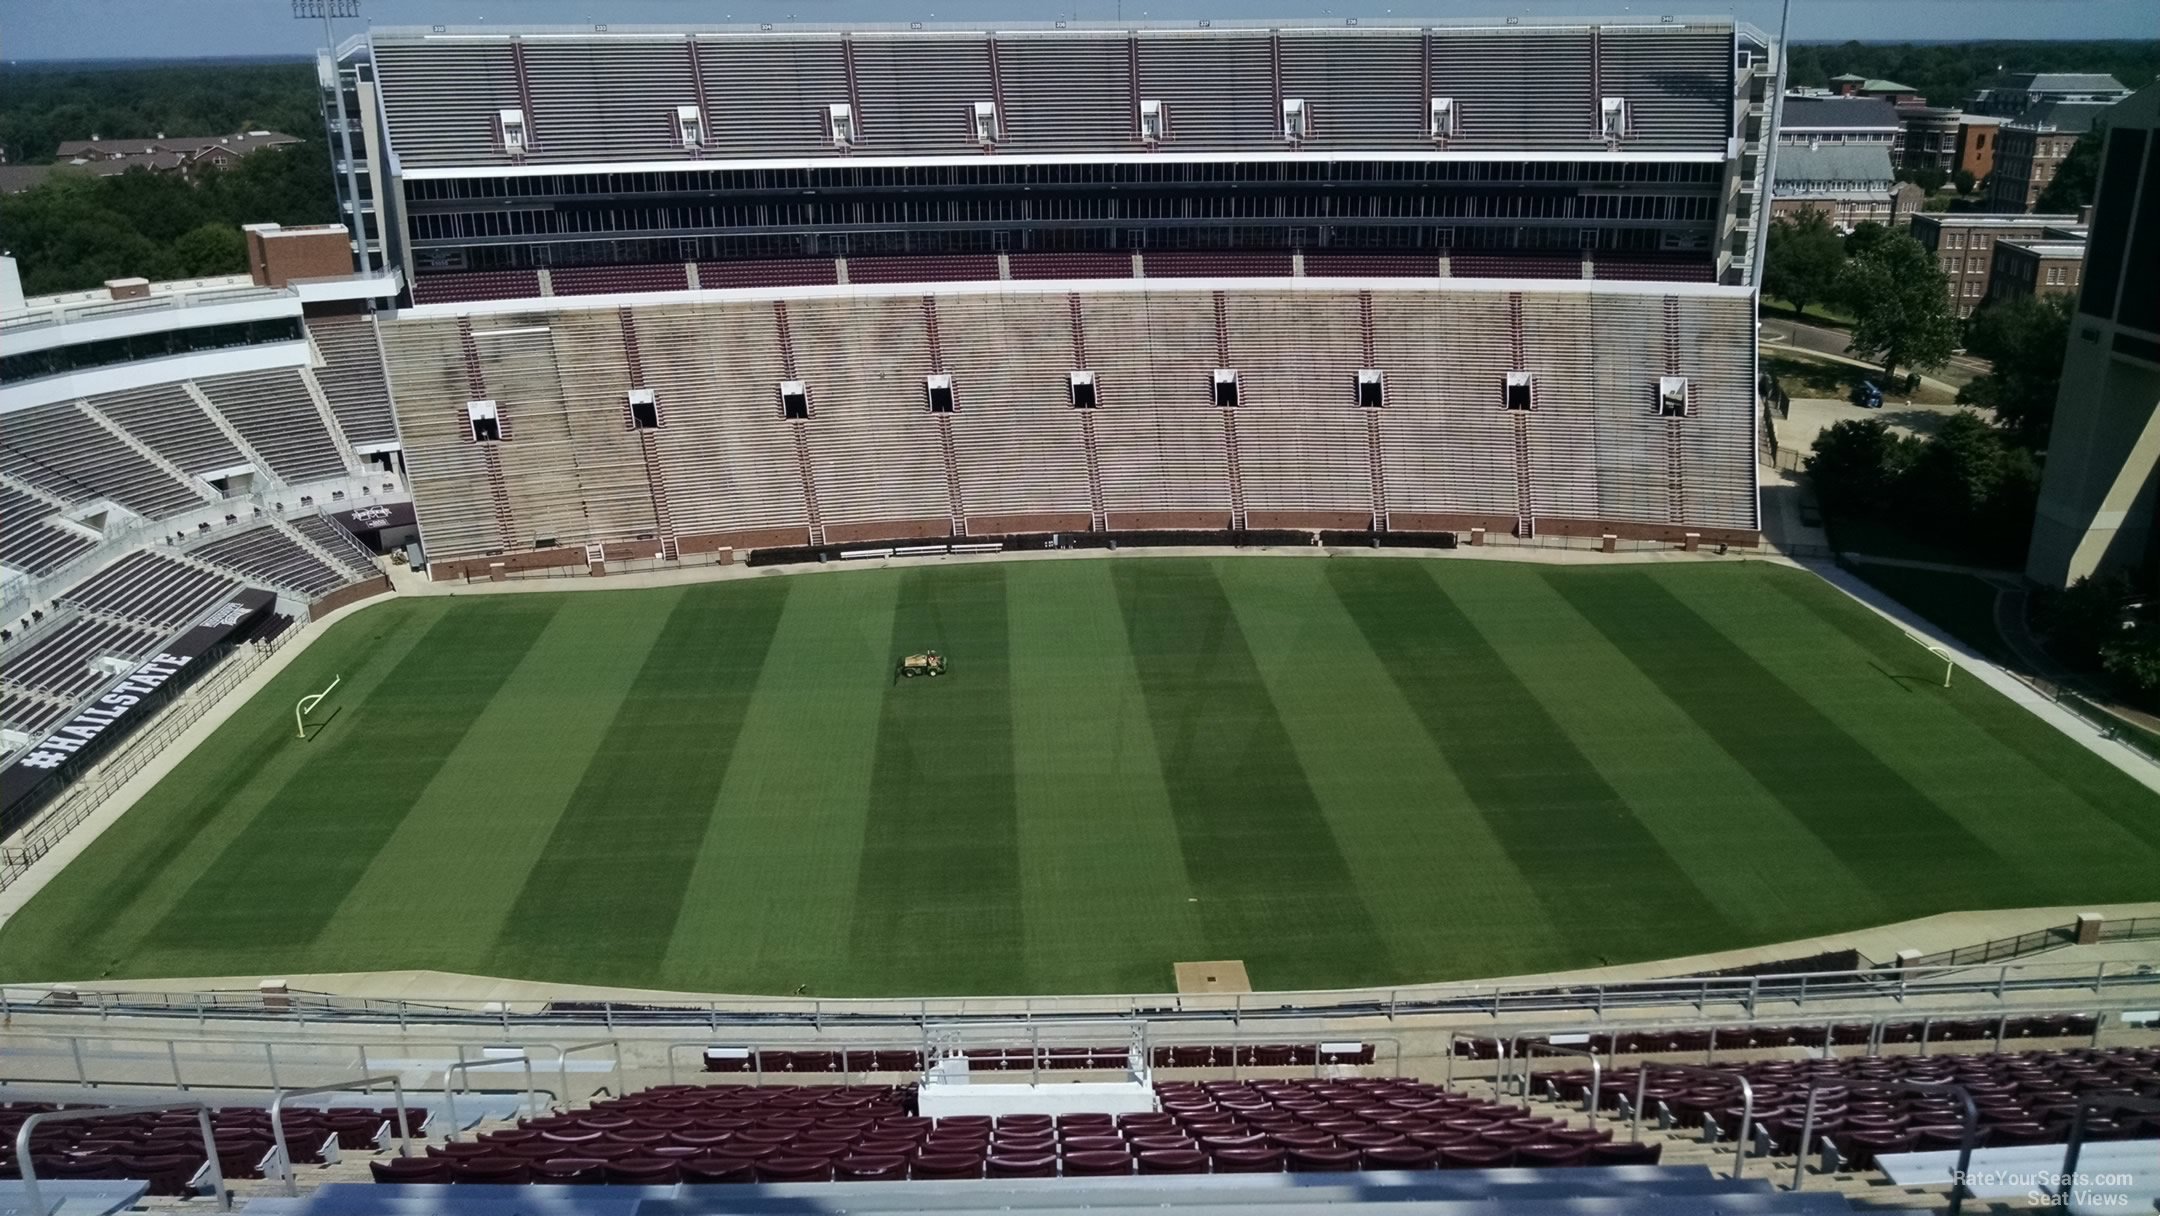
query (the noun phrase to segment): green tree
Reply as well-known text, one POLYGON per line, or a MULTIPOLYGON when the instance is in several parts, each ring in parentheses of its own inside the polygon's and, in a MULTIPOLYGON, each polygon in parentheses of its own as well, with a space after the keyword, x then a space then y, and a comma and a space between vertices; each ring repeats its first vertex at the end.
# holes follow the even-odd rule
POLYGON ((2106 123, 2097 119, 2088 131, 2080 137, 2035 202, 2035 210, 2040 213, 2075 214, 2084 206, 2092 202, 2096 188, 2101 148, 2105 141, 2106 123))
POLYGON ((1952 176, 1952 184, 1959 197, 1963 198, 1971 195, 1977 184, 1977 179, 1970 171, 1961 168, 1956 170, 1952 176))
POLYGON ((1768 232, 1764 269, 1764 292, 1789 302, 1800 312, 1808 305, 1829 299, 1836 285, 1838 272, 1845 260, 1844 243, 1823 212, 1810 209, 1777 220, 1768 232))
POLYGON ((1846 514, 1870 514, 1891 508, 1898 487, 1916 457, 1918 445, 1911 439, 1894 434, 1882 420, 1870 418, 1839 421, 1818 435, 1805 467, 1819 496, 1831 511, 1846 514))
POLYGON ((1838 294, 1855 319, 1849 349, 1855 356, 1879 358, 1887 378, 1895 375, 1899 368, 1933 368, 1945 363, 1956 347, 1959 326, 1950 306, 1947 281, 1930 253, 1906 232, 1886 233, 1873 239, 1844 265, 1838 279, 1838 294))
POLYGON ((1967 352, 1989 360, 1991 369, 1959 389, 1957 402, 1990 410, 1998 423, 2026 446, 2036 449, 2045 446, 2058 393, 2072 307, 2071 295, 2012 297, 1985 306, 1968 321, 1966 337, 1967 352))
POLYGON ((1891 235, 1891 230, 1877 221, 1867 220, 1858 224, 1844 237, 1844 251, 1848 258, 1858 258, 1866 255, 1891 235))
POLYGON ((1914 169, 1900 169, 1895 172, 1898 180, 1907 181, 1917 185, 1926 193, 1933 194, 1944 186, 1948 180, 1942 169, 1932 166, 1925 166, 1914 169))
POLYGON ((238 227, 209 222, 183 234, 173 242, 172 253, 183 277, 204 277, 245 272, 247 268, 245 237, 238 227))

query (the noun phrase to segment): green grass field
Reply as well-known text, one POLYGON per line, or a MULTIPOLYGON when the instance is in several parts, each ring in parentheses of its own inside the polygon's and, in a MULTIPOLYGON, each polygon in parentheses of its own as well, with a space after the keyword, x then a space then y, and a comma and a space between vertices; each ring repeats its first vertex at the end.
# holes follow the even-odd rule
POLYGON ((0 978, 26 980, 301 973, 421 967, 491 975, 730 992, 969 994, 1169 990, 1175 961, 1243 959, 1260 989, 1342 986, 1508 974, 1745 946, 1956 910, 2160 897, 2160 799, 1968 676, 1942 691, 1939 665, 1894 628, 1807 574, 1761 563, 1575 567, 1383 557, 1129 557, 765 576, 669 589, 400 599, 369 608, 329 631, 0 931, 0 978), (294 700, 343 674, 319 735, 294 738, 294 700), (931 647, 951 657, 944 679, 893 680, 897 656, 931 647))

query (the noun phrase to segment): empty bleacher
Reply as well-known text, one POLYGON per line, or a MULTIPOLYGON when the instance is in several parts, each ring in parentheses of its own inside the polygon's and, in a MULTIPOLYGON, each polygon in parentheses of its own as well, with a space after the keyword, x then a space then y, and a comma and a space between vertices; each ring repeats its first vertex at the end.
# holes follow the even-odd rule
POLYGON ((373 318, 366 315, 309 317, 306 326, 324 363, 316 378, 347 441, 356 447, 396 442, 397 434, 373 318))
POLYGON ((768 304, 738 308, 661 307, 637 309, 635 321, 646 385, 654 390, 663 422, 656 439, 677 534, 763 536, 762 544, 806 544, 810 532, 806 496, 788 423, 782 421, 778 387, 785 375, 773 307, 768 304))
POLYGON ((861 291, 846 296, 510 314, 473 322, 471 367, 457 320, 403 319, 385 329, 410 474, 431 552, 450 560, 531 547, 655 537, 665 505, 674 533, 748 549, 937 536, 972 515, 987 533, 1072 529, 1086 510, 1096 527, 1222 530, 1242 507, 1250 527, 1365 528, 1377 509, 1394 531, 1455 531, 1547 520, 1551 531, 1679 539, 1678 528, 1747 534, 1754 526, 1750 319, 1744 296, 1635 294, 1590 284, 1510 293, 1456 284, 1396 291, 1222 291, 1152 287, 1042 294, 1008 282, 997 290, 861 291), (499 402, 506 440, 474 444, 464 402, 482 396, 499 402), (1674 421, 1654 416, 1660 375, 1689 376, 1691 416, 1674 421), (643 436, 630 426, 624 395, 634 381, 655 392, 660 427, 643 436), (1535 410, 1505 409, 1505 373, 1519 368, 1533 377, 1535 410), (777 386, 792 378, 808 386, 809 419, 784 421, 777 386), (954 413, 929 413, 923 377, 939 370, 952 377, 954 413), (1067 376, 1078 367, 1097 374, 1095 410, 1070 408, 1067 376), (1386 378, 1383 408, 1360 406, 1355 373, 1370 365, 1386 378), (1239 372, 1239 404, 1227 419, 1212 390, 1218 366, 1239 372))
POLYGON ((1239 374, 1239 406, 1236 413, 1240 473, 1248 519, 1257 525, 1369 527, 1372 493, 1365 413, 1355 398, 1356 373, 1364 364, 1359 302, 1354 294, 1303 293, 1295 297, 1260 295, 1227 298, 1231 364, 1239 374))
POLYGON ((182 385, 170 384, 93 397, 86 403, 185 473, 195 476, 248 463, 182 385))
MULTIPOLYGON (((152 1196, 179 1197, 195 1195, 209 1165, 196 1110, 182 1110, 49 1122, 30 1128, 30 1163, 40 1180, 95 1179, 135 1179, 145 1181, 152 1196)), ((291 1162, 301 1166, 321 1164, 338 1149, 371 1152, 396 1133, 398 1111, 346 1106, 311 1108, 289 1106, 280 1113, 291 1162)), ((275 1140, 267 1108, 226 1106, 211 1111, 213 1143, 219 1169, 225 1179, 262 1179, 271 1168, 275 1140)), ((0 1177, 21 1177, 21 1165, 14 1158, 18 1131, 33 1115, 70 1108, 49 1102, 0 1103, 0 1177)), ((417 1136, 425 1132, 429 1116, 425 1108, 409 1107, 403 1125, 417 1136)))
POLYGON ((243 438, 288 483, 341 476, 346 472, 344 462, 300 373, 288 368, 204 378, 196 382, 197 387, 243 438))
POLYGON ((93 617, 75 617, 45 631, 9 653, 0 676, 8 686, 44 693, 71 702, 112 680, 112 673, 97 671, 89 665, 93 659, 111 657, 131 663, 148 656, 163 639, 163 632, 93 617))
POLYGON ((1387 497, 1391 513, 1514 517, 1517 511, 1518 483, 1511 416, 1500 407, 1504 375, 1511 365, 1508 310, 1504 296, 1455 294, 1438 298, 1415 294, 1374 293, 1372 305, 1376 364, 1387 373, 1387 403, 1380 418, 1387 497))
POLYGON ((340 567, 357 575, 371 575, 377 572, 374 555, 343 527, 327 516, 313 515, 299 517, 288 521, 295 530, 338 561, 340 567))
POLYGON ((1103 496, 1113 529, 1164 517, 1186 527, 1220 529, 1227 526, 1232 507, 1226 434, 1221 414, 1213 404, 1211 376, 1218 364, 1215 316, 1209 292, 1110 293, 1083 298, 1082 311, 1089 367, 1098 374, 1096 428, 1102 468, 1103 496))
POLYGON ((0 726, 32 736, 39 736, 70 715, 72 711, 64 702, 0 687, 0 726))
POLYGON ((88 612, 98 612, 150 627, 170 630, 186 625, 240 584, 233 578, 165 554, 147 551, 132 553, 70 590, 62 600, 88 612))
POLYGON ((57 497, 78 501, 108 498, 135 513, 152 518, 204 503, 206 494, 164 470, 123 443, 72 402, 60 402, 11 412, 0 440, 0 470, 57 497))
POLYGON ((927 407, 924 378, 931 368, 921 298, 900 296, 854 300, 819 300, 790 304, 788 316, 797 372, 808 388, 812 418, 808 426, 820 511, 827 532, 841 539, 946 534, 950 513, 944 463, 934 421, 927 407), (878 524, 894 526, 881 533, 867 529, 878 524))
POLYGON ((298 593, 312 600, 354 580, 354 572, 328 565, 275 525, 267 523, 219 538, 188 551, 190 556, 236 570, 251 580, 298 593))
POLYGON ((957 296, 937 303, 944 368, 953 377, 956 411, 951 419, 966 513, 989 530, 1033 531, 1078 513, 1083 516, 1091 510, 1081 413, 1069 405, 1069 374, 1073 358, 1070 306, 1063 295, 957 296))
POLYGON ((472 442, 466 403, 477 396, 470 385, 458 323, 450 320, 406 321, 385 328, 386 354, 417 519, 430 551, 447 555, 498 552, 511 543, 494 511, 481 446, 472 442))
POLYGON ((59 510, 50 503, 10 486, 0 485, 0 561, 9 567, 35 576, 49 573, 94 546, 96 542, 89 537, 50 522, 59 510))

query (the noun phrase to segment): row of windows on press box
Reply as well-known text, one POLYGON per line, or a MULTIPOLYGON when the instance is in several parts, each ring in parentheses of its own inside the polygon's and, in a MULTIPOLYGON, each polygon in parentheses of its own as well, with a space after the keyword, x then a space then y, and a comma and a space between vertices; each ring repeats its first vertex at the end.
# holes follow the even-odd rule
MULTIPOLYGON (((1683 376, 1660 376, 1657 383, 1651 411, 1659 417, 1686 417, 1690 412, 1689 380, 1683 376)), ((491 400, 472 400, 466 406, 473 439, 480 442, 502 441, 503 433, 498 403, 491 400)), ((1508 410, 1528 410, 1536 408, 1535 380, 1531 372, 1511 371, 1504 374, 1499 405, 1508 410)), ((1386 404, 1386 377, 1380 369, 1359 369, 1354 378, 1355 402, 1360 407, 1378 409, 1386 404)), ((660 427, 659 406, 655 389, 632 389, 626 394, 632 425, 640 430, 660 427)), ((809 389, 803 380, 787 380, 777 385, 782 419, 805 420, 810 417, 809 389)), ((955 413, 953 378, 948 374, 934 374, 924 377, 925 406, 932 413, 955 413)), ((1076 370, 1068 374, 1068 403, 1075 408, 1090 409, 1099 405, 1097 374, 1092 371, 1076 370)), ((1217 407, 1234 410, 1239 404, 1239 373, 1234 369, 1214 369, 1211 380, 1212 400, 1217 407)))
MULTIPOLYGON (((507 155, 521 155, 540 148, 523 108, 498 109, 494 125, 497 144, 507 155)), ((993 100, 979 100, 955 113, 967 136, 987 147, 1003 139, 998 104, 993 100)), ((823 107, 824 137, 835 148, 848 148, 862 143, 852 103, 834 102, 823 107)), ((709 143, 703 106, 686 104, 674 107, 672 128, 675 145, 687 149, 702 149, 709 143)), ((1170 105, 1158 99, 1142 99, 1138 106, 1139 136, 1143 142, 1154 143, 1175 139, 1170 105)), ((1315 134, 1313 107, 1303 98, 1281 99, 1279 137, 1290 143, 1302 142, 1315 134)), ((1623 96, 1601 97, 1597 124, 1591 134, 1612 141, 1624 140, 1631 134, 1629 103, 1623 96)), ((1435 141, 1453 138, 1459 130, 1460 110, 1453 97, 1428 97, 1427 136, 1435 141)))

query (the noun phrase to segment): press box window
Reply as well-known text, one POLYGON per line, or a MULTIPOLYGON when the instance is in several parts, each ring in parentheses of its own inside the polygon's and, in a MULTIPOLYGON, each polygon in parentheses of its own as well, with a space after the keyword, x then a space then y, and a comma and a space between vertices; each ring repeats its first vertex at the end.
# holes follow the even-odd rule
POLYGON ((1504 407, 1512 411, 1526 411, 1534 408, 1533 380, 1530 373, 1522 371, 1511 371, 1505 374, 1504 389, 1504 407))
POLYGON ((807 389, 805 383, 799 379, 780 382, 779 392, 784 420, 806 420, 810 417, 807 397, 807 389))
POLYGON ((498 442, 502 439, 497 403, 492 400, 472 400, 467 403, 468 422, 474 442, 498 442))
POLYGON ((1365 409, 1380 409, 1385 405, 1385 382, 1383 373, 1376 369, 1361 369, 1356 374, 1355 386, 1358 406, 1365 409))
POLYGON ((954 413, 954 402, 951 376, 944 374, 935 374, 925 377, 926 397, 930 413, 954 413))
POLYGON ((655 391, 651 389, 632 389, 627 393, 634 429, 655 429, 659 426, 655 391))
POLYGON ((855 120, 850 103, 833 103, 827 107, 828 135, 834 146, 843 148, 851 146, 857 142, 855 120))
POLYGON ((1689 413, 1689 382, 1685 376, 1662 376, 1658 381, 1657 416, 1671 418, 1687 417, 1689 413))
POLYGON ((1092 409, 1097 407, 1097 384, 1095 372, 1077 370, 1070 373, 1069 382, 1069 396, 1072 407, 1080 409, 1092 409))

